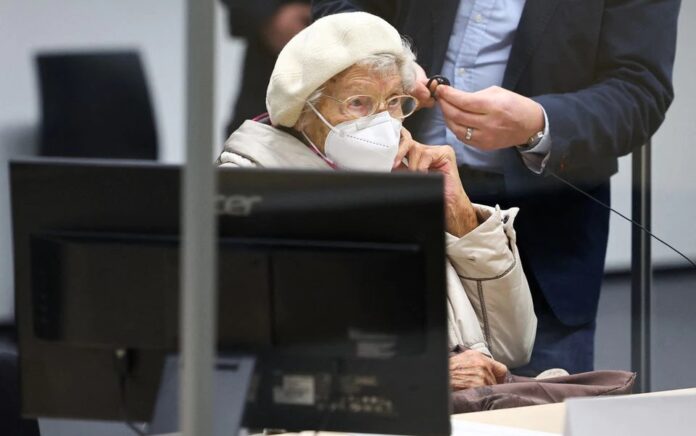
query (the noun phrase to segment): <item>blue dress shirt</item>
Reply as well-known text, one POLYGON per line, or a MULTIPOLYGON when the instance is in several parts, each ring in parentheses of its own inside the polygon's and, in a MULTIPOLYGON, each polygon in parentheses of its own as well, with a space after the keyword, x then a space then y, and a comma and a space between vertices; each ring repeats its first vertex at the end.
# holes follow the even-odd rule
MULTIPOLYGON (((502 84, 514 38, 526 0, 461 0, 458 9, 441 72, 440 73, 451 81, 452 86, 463 91, 474 92, 502 84)), ((494 171, 502 171, 501 150, 493 151, 481 151, 458 140, 451 130, 446 127, 441 109, 436 105, 430 114, 425 132, 421 139, 425 144, 448 144, 453 146, 459 163, 480 169, 494 171)), ((541 172, 548 158, 550 147, 548 120, 546 118, 544 139, 530 150, 521 151, 522 158, 529 169, 537 173, 541 172)))

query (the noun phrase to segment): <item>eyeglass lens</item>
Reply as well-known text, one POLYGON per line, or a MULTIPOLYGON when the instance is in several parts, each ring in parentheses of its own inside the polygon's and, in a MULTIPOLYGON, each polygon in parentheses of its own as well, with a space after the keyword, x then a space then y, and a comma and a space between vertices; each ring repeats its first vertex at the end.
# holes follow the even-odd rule
MULTIPOLYGON (((345 108, 348 113, 354 116, 359 117, 368 116, 375 113, 379 108, 379 102, 376 102, 374 97, 365 95, 359 95, 347 98, 344 102, 345 108)), ((416 99, 410 96, 404 95, 389 98, 385 103, 385 108, 394 118, 404 118, 409 116, 415 111, 417 103, 416 99)))

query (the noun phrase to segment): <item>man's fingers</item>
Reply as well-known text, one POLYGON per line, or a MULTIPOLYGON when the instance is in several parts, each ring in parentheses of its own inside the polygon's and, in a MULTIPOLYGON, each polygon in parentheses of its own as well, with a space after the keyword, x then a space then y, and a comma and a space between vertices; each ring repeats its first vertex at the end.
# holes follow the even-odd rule
POLYGON ((431 96, 430 92, 423 82, 416 82, 414 89, 409 93, 418 100, 418 105, 417 110, 425 108, 430 108, 434 106, 435 102, 431 96))
MULTIPOLYGON (((470 123, 475 125, 460 124, 465 119, 460 110, 454 109, 454 112, 447 113, 443 110, 445 124, 455 135, 459 140, 469 145, 477 145, 477 143, 480 139, 480 135, 476 135, 483 130, 481 126, 482 121, 477 121, 471 120, 470 123), (468 128, 473 129, 471 139, 467 140, 467 136, 468 128), (461 122, 456 122, 453 118, 457 119, 461 122)), ((445 107, 441 105, 441 107, 445 107)))
POLYGON ((477 113, 488 113, 491 106, 491 103, 485 94, 479 92, 475 93, 471 93, 459 90, 447 85, 441 85, 437 87, 435 94, 439 100, 444 100, 448 102, 461 110, 477 113))
POLYGON ((457 138, 457 139, 466 144, 477 148, 481 150, 491 150, 495 149, 491 145, 490 141, 493 139, 489 131, 489 130, 462 125, 450 122, 445 118, 445 122, 447 126, 457 138), (468 133, 468 128, 472 128, 470 139, 467 139, 468 133))
POLYGON ((438 100, 443 113, 445 120, 458 125, 477 129, 481 129, 485 126, 486 116, 482 114, 468 111, 462 109, 445 100, 438 100))
POLYGON ((481 129, 472 128, 472 135, 470 139, 467 139, 468 129, 470 127, 448 122, 445 120, 448 127, 460 141, 464 143, 469 145, 478 146, 482 138, 478 133, 482 133, 481 129))

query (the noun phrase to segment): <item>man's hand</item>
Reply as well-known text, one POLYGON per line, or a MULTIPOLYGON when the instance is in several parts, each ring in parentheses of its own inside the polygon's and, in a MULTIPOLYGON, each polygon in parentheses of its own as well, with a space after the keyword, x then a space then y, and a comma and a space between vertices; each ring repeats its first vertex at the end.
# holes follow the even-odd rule
POLYGON ((444 176, 444 184, 446 227, 448 232, 458 237, 463 236, 478 226, 478 219, 474 209, 465 192, 460 179, 455 154, 451 146, 433 146, 421 144, 412 139, 410 132, 402 127, 399 149, 394 162, 394 169, 407 169, 411 171, 426 173, 432 171, 441 172, 444 176), (408 159, 406 165, 402 162, 404 158, 408 159))
POLYGON ((477 351, 471 350, 467 350, 449 358, 450 381, 453 391, 489 385, 492 385, 504 382, 507 371, 507 367, 503 364, 492 359, 477 351))
POLYGON ((434 106, 435 100, 432 98, 430 90, 426 86, 428 79, 424 70, 419 64, 415 64, 416 72, 416 81, 414 89, 409 93, 418 100, 418 109, 426 108, 430 108, 434 106))
POLYGON ((263 37, 266 44, 271 51, 276 54, 280 52, 290 39, 311 23, 311 7, 309 4, 292 2, 280 6, 273 16, 267 22, 261 31, 263 37))
POLYGON ((543 110, 540 105, 531 99, 499 87, 490 87, 484 90, 472 93, 465 92, 446 85, 437 86, 436 93, 446 124, 460 141, 484 151, 488 151, 521 145, 525 145, 530 137, 539 132, 545 130, 543 110), (467 128, 472 129, 471 138, 467 139, 467 128))

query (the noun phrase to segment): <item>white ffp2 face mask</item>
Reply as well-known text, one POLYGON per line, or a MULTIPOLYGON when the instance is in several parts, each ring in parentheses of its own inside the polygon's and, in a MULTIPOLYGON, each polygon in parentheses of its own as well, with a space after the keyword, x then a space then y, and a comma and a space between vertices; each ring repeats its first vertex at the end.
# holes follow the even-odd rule
POLYGON ((347 121, 333 126, 315 109, 310 105, 319 118, 330 128, 324 147, 326 157, 341 169, 382 172, 391 172, 400 142, 401 121, 394 118, 386 111, 369 116, 347 121))

